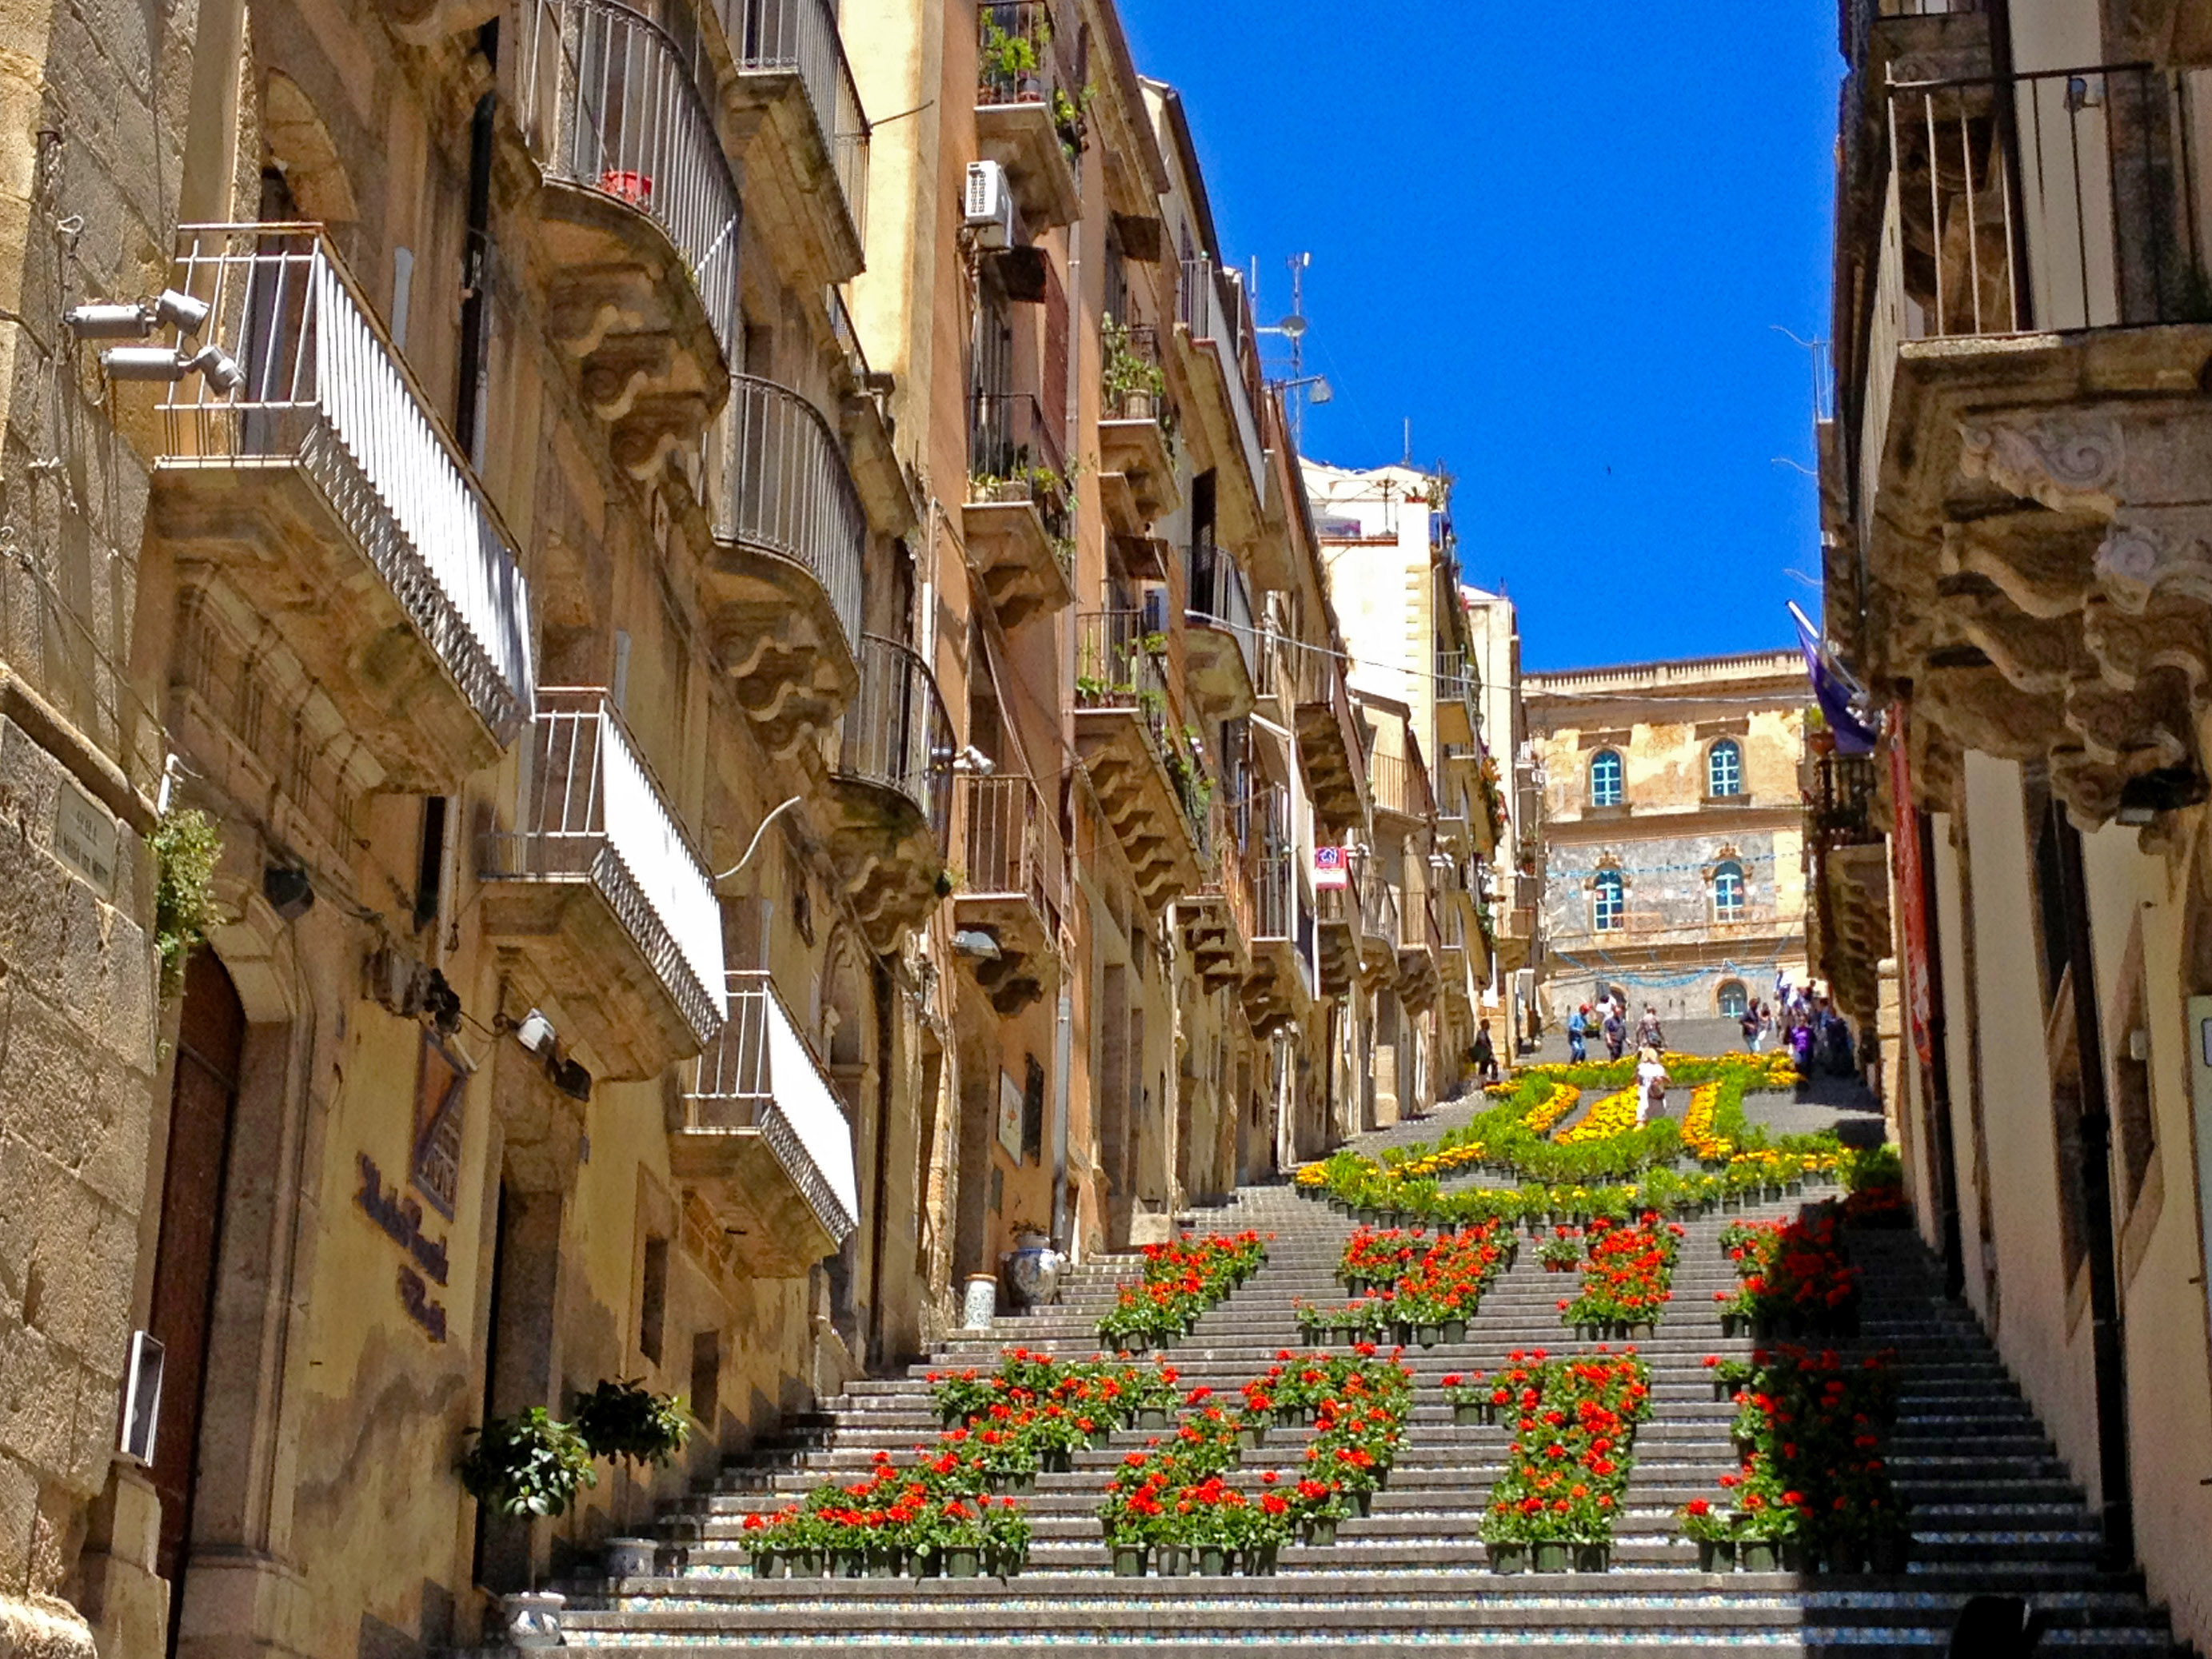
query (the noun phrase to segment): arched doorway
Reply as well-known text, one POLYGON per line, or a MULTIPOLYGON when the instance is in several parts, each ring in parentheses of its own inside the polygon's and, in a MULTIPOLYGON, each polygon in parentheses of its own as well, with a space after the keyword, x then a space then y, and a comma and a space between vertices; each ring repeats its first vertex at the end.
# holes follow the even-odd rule
POLYGON ((1740 1019, 1747 1010, 1749 1000, 1747 988, 1742 981, 1732 978, 1721 982, 1717 991, 1717 1012, 1720 1018, 1740 1019))
POLYGON ((188 960, 174 1068, 149 1328, 164 1346, 165 1362, 152 1479, 161 1504, 156 1569, 171 1587, 170 1644, 173 1652, 197 1479, 208 1349, 220 1252, 226 1175, 246 1024, 244 1009, 230 976, 210 951, 202 948, 188 960))

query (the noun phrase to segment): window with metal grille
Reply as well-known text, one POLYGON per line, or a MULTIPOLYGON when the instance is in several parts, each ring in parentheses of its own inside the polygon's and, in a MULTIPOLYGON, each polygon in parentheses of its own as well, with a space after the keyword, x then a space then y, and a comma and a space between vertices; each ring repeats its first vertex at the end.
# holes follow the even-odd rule
POLYGON ((1723 740, 1715 744, 1708 753, 1708 794, 1716 798, 1737 796, 1742 793, 1741 751, 1739 744, 1732 740, 1723 740))
POLYGON ((1617 751, 1602 749, 1593 757, 1590 766, 1589 799, 1592 805, 1602 807, 1620 805, 1624 796, 1622 758, 1617 751))
POLYGON ((1738 920, 1744 911, 1746 901, 1745 875, 1741 864, 1728 860, 1716 867, 1713 878, 1713 902, 1717 918, 1723 921, 1738 920))
POLYGON ((1616 931, 1625 926, 1625 881, 1618 871, 1608 870, 1599 872, 1593 885, 1595 926, 1597 931, 1616 931))

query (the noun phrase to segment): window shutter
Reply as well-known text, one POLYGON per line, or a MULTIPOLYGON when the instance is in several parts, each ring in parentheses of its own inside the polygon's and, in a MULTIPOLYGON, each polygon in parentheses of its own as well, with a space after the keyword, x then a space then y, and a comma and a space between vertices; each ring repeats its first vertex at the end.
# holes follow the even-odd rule
POLYGON ((1046 430, 1053 436, 1060 453, 1066 452, 1066 428, 1070 369, 1070 326, 1067 299, 1056 267, 1048 258, 1044 263, 1046 278, 1044 304, 1045 334, 1039 394, 1046 430))

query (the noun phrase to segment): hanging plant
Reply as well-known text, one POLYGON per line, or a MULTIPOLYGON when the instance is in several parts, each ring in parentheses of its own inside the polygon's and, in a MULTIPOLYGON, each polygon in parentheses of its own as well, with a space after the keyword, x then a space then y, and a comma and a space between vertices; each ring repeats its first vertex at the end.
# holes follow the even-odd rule
POLYGON ((185 965, 191 949, 205 942, 206 931, 213 920, 213 876, 222 853, 222 841, 215 822, 198 809, 180 809, 164 815, 156 823, 149 841, 156 861, 155 933, 161 964, 161 992, 165 1000, 181 992, 185 965))
POLYGON ((513 1416, 493 1419, 480 1429, 470 1429, 473 1442, 459 1462, 458 1470, 464 1489, 494 1514, 505 1518, 526 1520, 565 1513, 581 1487, 596 1485, 592 1449, 574 1426, 552 1419, 544 1407, 534 1407, 513 1416))
POLYGON ((578 1398, 573 1415, 573 1426, 593 1455, 663 1468, 684 1445, 690 1431, 683 1402, 678 1396, 656 1394, 635 1379, 618 1381, 602 1379, 592 1392, 578 1398))

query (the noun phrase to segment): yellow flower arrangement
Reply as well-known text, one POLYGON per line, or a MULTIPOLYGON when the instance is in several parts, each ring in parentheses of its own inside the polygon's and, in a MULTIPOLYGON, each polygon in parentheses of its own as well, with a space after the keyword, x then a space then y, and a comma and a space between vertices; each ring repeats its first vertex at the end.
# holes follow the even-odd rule
POLYGON ((1300 1188, 1313 1188, 1326 1185, 1327 1173, 1324 1164, 1317 1162, 1301 1167, 1294 1178, 1295 1185, 1300 1188))
POLYGON ((1588 1143, 1609 1139, 1636 1128, 1637 1104, 1636 1090, 1632 1087, 1617 1091, 1600 1100, 1581 1121, 1557 1138, 1560 1144, 1588 1143))
POLYGON ((1581 1091, 1572 1084, 1557 1083, 1549 1097, 1528 1113, 1523 1120, 1524 1126, 1533 1133, 1541 1135, 1571 1112, 1581 1098, 1581 1091))
POLYGON ((1716 1159, 1727 1157, 1734 1150, 1732 1143, 1715 1134, 1714 1127, 1719 1086, 1718 1083, 1705 1083, 1694 1087, 1684 1120, 1681 1139, 1686 1148, 1700 1159, 1716 1159))
POLYGON ((1395 1167, 1400 1175, 1414 1178, 1445 1174, 1480 1163, 1485 1156, 1485 1149, 1480 1142, 1444 1149, 1423 1158, 1408 1161, 1395 1167))

